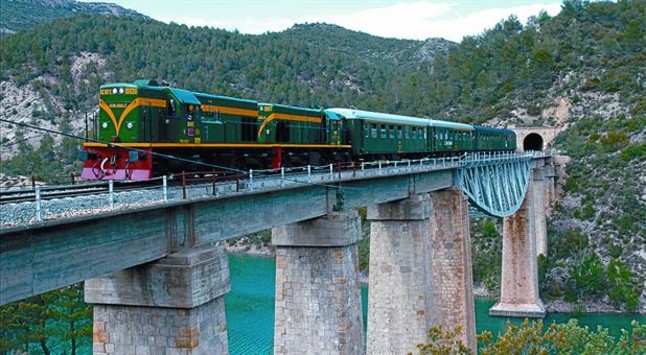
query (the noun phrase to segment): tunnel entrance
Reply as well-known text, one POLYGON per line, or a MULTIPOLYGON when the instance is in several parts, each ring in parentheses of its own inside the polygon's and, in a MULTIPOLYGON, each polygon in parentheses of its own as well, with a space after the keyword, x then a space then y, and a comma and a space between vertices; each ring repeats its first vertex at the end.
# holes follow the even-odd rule
POLYGON ((530 133, 524 138, 523 143, 523 150, 526 151, 542 151, 543 149, 543 139, 539 134, 535 133, 530 133))

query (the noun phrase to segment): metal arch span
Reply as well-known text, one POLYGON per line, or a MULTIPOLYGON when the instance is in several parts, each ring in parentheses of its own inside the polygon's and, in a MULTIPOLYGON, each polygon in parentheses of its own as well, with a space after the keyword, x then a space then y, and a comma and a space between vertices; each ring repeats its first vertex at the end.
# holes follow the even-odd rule
POLYGON ((461 190, 466 194, 473 205, 488 214, 497 217, 506 217, 515 213, 520 207, 526 195, 530 177, 530 156, 512 156, 496 158, 486 157, 468 157, 465 166, 458 170, 458 177, 461 190))

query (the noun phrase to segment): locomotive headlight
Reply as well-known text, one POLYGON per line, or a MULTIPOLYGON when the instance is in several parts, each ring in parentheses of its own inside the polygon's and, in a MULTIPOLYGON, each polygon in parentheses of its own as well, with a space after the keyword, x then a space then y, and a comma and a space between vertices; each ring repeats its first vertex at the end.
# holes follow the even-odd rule
POLYGON ((127 122, 126 126, 127 126, 128 129, 132 129, 133 127, 133 122, 127 122))
POLYGON ((119 88, 119 93, 122 94, 124 93, 124 88, 119 88))
POLYGON ((108 124, 107 122, 103 122, 101 126, 103 129, 107 129, 108 125, 108 124))
POLYGON ((118 91, 117 88, 113 88, 112 91, 113 94, 117 94, 118 91))

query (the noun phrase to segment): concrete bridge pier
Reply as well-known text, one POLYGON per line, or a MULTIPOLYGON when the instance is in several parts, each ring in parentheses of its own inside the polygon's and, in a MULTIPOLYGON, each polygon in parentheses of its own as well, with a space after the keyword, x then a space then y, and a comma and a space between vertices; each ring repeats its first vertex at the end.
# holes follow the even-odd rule
POLYGON ((364 345, 361 294, 358 271, 358 252, 356 243, 361 238, 361 221, 356 211, 330 213, 323 217, 278 227, 272 229, 272 242, 276 247, 276 294, 274 344, 274 354, 361 354, 365 352, 364 345))
POLYGON ((501 290, 500 301, 490 309, 489 314, 493 316, 503 316, 543 318, 546 313, 545 307, 539 296, 535 226, 536 220, 534 208, 534 182, 530 178, 527 194, 520 208, 514 215, 504 218, 503 227, 503 240, 501 290))
POLYGON ((542 255, 547 256, 548 247, 547 236, 547 229, 546 218, 547 210, 549 206, 546 199, 547 185, 548 180, 545 176, 545 168, 535 168, 533 171, 533 195, 531 198, 531 203, 533 203, 533 210, 535 214, 534 218, 536 246, 536 256, 542 255))
POLYGON ((416 195, 403 200, 368 207, 368 218, 371 222, 370 263, 368 305, 367 354, 405 354, 416 350, 416 345, 426 341, 428 328, 437 322, 434 312, 433 283, 431 265, 431 235, 429 219, 432 207, 429 195, 416 195))
POLYGON ((475 351, 476 347, 474 305, 472 290, 472 283, 468 213, 466 201, 459 190, 444 190, 425 195, 412 196, 405 200, 368 207, 368 217, 371 221, 371 237, 367 353, 400 353, 415 352, 417 344, 427 342, 427 329, 434 325, 440 325, 445 329, 452 329, 458 325, 462 327, 462 341, 475 351))
POLYGON ((93 354, 228 354, 227 328, 223 295, 230 290, 228 260, 223 250, 213 246, 204 246, 181 251, 154 262, 117 272, 108 276, 87 280, 85 284, 85 302, 94 304, 93 354))
POLYGON ((450 189, 434 192, 430 194, 433 205, 433 213, 431 219, 432 241, 432 262, 436 311, 438 322, 445 329, 451 329, 457 325, 462 327, 461 341, 473 351, 477 353, 477 343, 475 327, 475 312, 473 288, 470 229, 468 210, 468 201, 460 189, 450 189))
POLYGON ((556 170, 554 164, 545 165, 544 169, 545 185, 545 197, 546 215, 550 215, 554 204, 557 198, 556 193, 556 170))

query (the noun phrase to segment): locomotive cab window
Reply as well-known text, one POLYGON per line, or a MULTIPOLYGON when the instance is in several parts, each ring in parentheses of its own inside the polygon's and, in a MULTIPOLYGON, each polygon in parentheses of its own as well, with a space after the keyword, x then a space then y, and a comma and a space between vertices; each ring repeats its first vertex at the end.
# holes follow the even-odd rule
POLYGON ((170 99, 169 101, 168 112, 169 115, 174 116, 176 110, 175 103, 174 99, 170 99))

